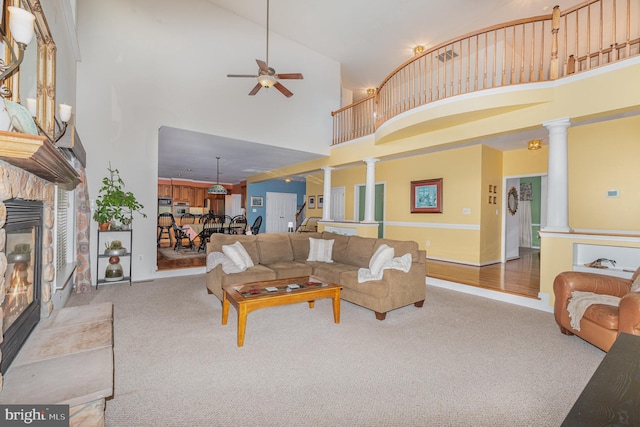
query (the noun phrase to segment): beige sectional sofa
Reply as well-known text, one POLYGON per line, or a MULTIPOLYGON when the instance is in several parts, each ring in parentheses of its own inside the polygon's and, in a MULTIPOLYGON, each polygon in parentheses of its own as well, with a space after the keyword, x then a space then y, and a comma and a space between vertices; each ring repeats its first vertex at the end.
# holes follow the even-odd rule
POLYGON ((241 272, 228 274, 223 271, 222 264, 212 268, 208 262, 206 277, 207 290, 223 300, 222 286, 258 281, 313 275, 331 282, 342 285, 341 299, 373 310, 379 320, 383 320, 387 312, 411 304, 422 307, 426 294, 425 278, 426 274, 425 262, 426 252, 419 249, 416 242, 346 236, 325 232, 319 233, 270 233, 255 235, 237 235, 213 234, 207 246, 208 261, 212 252, 222 253, 222 246, 240 242, 255 265, 241 272), (398 269, 385 269, 381 280, 374 280, 358 283, 358 272, 359 268, 369 268, 369 261, 376 250, 382 243, 394 248, 396 257, 410 253, 412 262, 407 273, 398 269), (330 240, 334 240, 332 252, 332 263, 309 261, 310 238, 330 240))

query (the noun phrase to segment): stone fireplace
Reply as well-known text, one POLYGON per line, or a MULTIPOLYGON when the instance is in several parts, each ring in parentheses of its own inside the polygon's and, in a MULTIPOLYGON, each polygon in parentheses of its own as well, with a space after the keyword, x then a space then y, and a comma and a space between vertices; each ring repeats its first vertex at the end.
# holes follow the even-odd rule
POLYGON ((53 253, 54 199, 55 185, 44 180, 26 171, 7 164, 0 163, 0 248, 0 298, 3 310, 2 329, 3 333, 2 354, 2 373, 4 373, 19 350, 22 343, 15 340, 25 340, 31 330, 41 317, 48 317, 52 310, 51 295, 52 284, 54 277, 53 253), (7 211, 16 214, 15 207, 29 205, 40 211, 39 216, 32 211, 28 216, 41 218, 41 225, 31 228, 33 220, 24 226, 8 218, 7 211), (27 251, 29 245, 29 258, 18 253, 27 251), (24 322, 20 329, 16 328, 18 320, 24 322), (40 248, 30 248, 34 243, 39 244, 40 248), (12 340, 4 342, 5 335, 12 340), (17 305, 28 304, 22 308, 17 305))
MULTIPOLYGON (((73 189, 79 181, 78 174, 58 150, 43 137, 0 131, 0 301, 5 308, 16 297, 37 302, 26 310, 32 317, 30 321, 35 325, 39 318, 48 318, 54 308, 51 299, 53 282, 55 277, 53 228, 55 223, 54 205, 56 184, 68 189, 73 189), (40 223, 35 231, 14 222, 7 216, 7 208, 11 211, 15 209, 21 210, 28 206, 30 225, 35 221, 40 223), (29 290, 23 283, 33 283, 40 289, 29 290), (29 261, 25 263, 27 256, 18 252, 27 252, 28 244, 29 261), (40 248, 31 248, 36 243, 40 248)), ((2 372, 6 371, 5 348, 1 346, 2 372)), ((10 344, 8 358, 12 358, 20 350, 14 348, 16 344, 10 344)), ((3 316, 0 321, 2 331, 9 330, 10 326, 5 328, 4 321, 13 319, 3 316)), ((2 388, 2 380, 0 376, 0 391, 2 388)))

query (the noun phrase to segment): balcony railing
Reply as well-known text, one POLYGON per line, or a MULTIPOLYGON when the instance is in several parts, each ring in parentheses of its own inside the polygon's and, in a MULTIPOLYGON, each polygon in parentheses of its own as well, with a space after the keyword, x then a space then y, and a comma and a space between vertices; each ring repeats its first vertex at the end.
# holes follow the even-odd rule
POLYGON ((552 14, 514 21, 471 33, 431 48, 401 64, 381 84, 375 94, 332 113, 333 119, 333 145, 371 134, 384 122, 404 112, 440 99, 496 87, 552 80, 638 55, 640 51, 640 0, 590 0, 564 12, 555 7, 552 14))

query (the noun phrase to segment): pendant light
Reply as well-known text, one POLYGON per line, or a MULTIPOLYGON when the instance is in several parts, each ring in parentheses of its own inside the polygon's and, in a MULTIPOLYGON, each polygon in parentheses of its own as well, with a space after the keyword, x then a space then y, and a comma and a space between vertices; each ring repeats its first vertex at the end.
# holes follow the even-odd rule
POLYGON ((210 187, 207 191, 208 194, 219 194, 226 195, 227 191, 225 187, 219 184, 219 163, 220 157, 216 157, 217 161, 217 173, 216 184, 210 187))

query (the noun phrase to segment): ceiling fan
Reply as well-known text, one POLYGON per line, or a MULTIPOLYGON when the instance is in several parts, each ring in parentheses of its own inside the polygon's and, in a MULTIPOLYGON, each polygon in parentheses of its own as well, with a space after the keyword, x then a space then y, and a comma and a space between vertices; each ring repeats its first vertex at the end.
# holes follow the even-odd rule
POLYGON ((268 65, 269 51, 269 0, 267 0, 267 14, 266 37, 266 61, 255 59, 259 67, 258 75, 228 74, 227 77, 256 78, 258 82, 254 88, 249 93, 249 95, 253 96, 262 88, 274 87, 284 95, 289 98, 294 94, 281 84, 278 80, 293 79, 303 79, 303 75, 300 73, 276 73, 275 70, 268 65))

